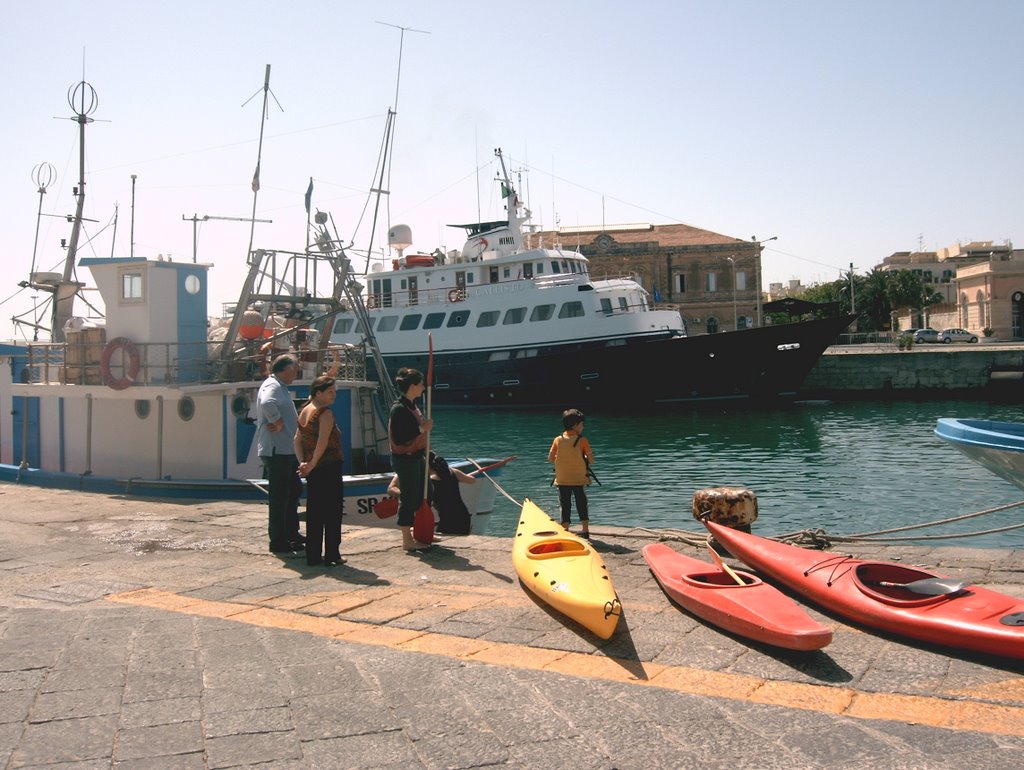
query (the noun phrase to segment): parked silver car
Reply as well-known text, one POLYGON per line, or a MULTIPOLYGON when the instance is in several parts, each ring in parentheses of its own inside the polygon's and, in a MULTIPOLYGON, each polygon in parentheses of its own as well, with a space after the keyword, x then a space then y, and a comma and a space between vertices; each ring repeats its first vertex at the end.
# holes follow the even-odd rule
POLYGON ((939 334, 939 339, 944 343, 959 342, 978 343, 978 336, 963 329, 957 328, 943 329, 939 334))
POLYGON ((938 343, 940 339, 938 330, 928 327, 930 328, 925 328, 917 329, 914 334, 914 341, 917 343, 938 343))

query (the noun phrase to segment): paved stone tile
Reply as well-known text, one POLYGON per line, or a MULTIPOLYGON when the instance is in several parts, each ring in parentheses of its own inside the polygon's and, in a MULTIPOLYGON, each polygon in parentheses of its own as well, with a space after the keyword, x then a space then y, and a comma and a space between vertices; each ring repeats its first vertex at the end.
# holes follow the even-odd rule
POLYGON ((280 706, 266 709, 251 709, 220 712, 207 715, 203 721, 205 735, 209 738, 259 733, 287 732, 295 730, 294 707, 280 706))
POLYGON ((123 686, 125 681, 124 667, 117 665, 94 665, 75 668, 51 668, 45 677, 40 688, 42 692, 56 692, 91 689, 104 686, 123 686))
POLYGON ((180 697, 157 700, 146 700, 124 703, 120 712, 121 716, 120 727, 125 728, 146 727, 180 722, 199 721, 202 717, 201 698, 197 695, 192 697, 180 697))
POLYGON ((115 757, 115 761, 151 758, 164 758, 170 766, 177 755, 187 755, 202 751, 204 747, 203 731, 199 720, 141 727, 127 727, 118 731, 118 739, 115 757))
POLYGON ((271 732, 273 733, 233 735, 207 738, 206 744, 208 767, 212 769, 240 766, 252 766, 280 760, 302 760, 303 750, 298 738, 294 732, 271 732))
POLYGON ((77 690, 40 693, 32 707, 31 722, 36 723, 56 720, 114 714, 119 714, 121 707, 121 697, 123 691, 121 687, 102 687, 77 690))
POLYGON ((98 759, 109 759, 112 755, 118 718, 115 714, 77 719, 68 719, 37 724, 28 724, 11 756, 10 768, 98 759))

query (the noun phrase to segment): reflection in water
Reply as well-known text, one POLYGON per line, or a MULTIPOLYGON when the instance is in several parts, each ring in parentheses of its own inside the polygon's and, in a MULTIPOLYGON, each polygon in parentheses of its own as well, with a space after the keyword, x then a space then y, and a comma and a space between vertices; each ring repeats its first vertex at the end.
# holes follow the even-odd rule
MULTIPOLYGON (((636 415, 590 412, 585 427, 596 457, 594 471, 602 484, 590 486, 591 516, 595 524, 697 529, 690 510, 694 490, 723 485, 748 487, 758 495, 760 515, 754 531, 770 536, 807 528, 821 528, 832 534, 850 534, 947 518, 1021 500, 1021 491, 969 460, 932 433, 938 417, 967 417, 1024 421, 1024 407, 971 402, 815 403, 766 410, 694 411, 670 410, 636 415)), ((498 482, 516 501, 528 496, 557 518, 557 493, 551 485, 554 470, 545 460, 551 441, 560 430, 560 414, 530 410, 484 410, 435 407, 434 448, 447 457, 519 455, 498 482)), ((1024 508, 921 532, 925 535, 975 531, 1024 522, 1024 508)), ((1023 530, 938 543, 978 547, 1024 548, 1023 530)), ((518 508, 500 496, 489 534, 512 535, 518 508)))

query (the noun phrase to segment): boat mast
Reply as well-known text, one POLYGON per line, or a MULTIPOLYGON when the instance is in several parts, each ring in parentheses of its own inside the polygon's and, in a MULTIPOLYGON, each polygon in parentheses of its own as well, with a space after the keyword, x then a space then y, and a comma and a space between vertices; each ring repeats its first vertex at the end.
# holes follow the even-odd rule
POLYGON ((508 214, 508 225, 514 240, 517 249, 522 248, 522 240, 521 223, 529 217, 529 213, 525 216, 519 216, 519 210, 523 205, 507 171, 501 148, 496 148, 494 152, 499 161, 501 168, 501 180, 502 197, 507 200, 506 206, 508 214))
MULTIPOLYGON (((268 105, 268 96, 273 96, 269 86, 271 66, 268 62, 265 69, 265 80, 262 88, 263 97, 256 169, 252 181, 253 199, 252 214, 250 218, 250 236, 246 259, 251 269, 243 285, 234 315, 230 323, 220 351, 220 359, 225 362, 231 357, 244 312, 248 307, 262 261, 262 254, 253 255, 254 228, 257 220, 255 216, 260 185, 260 169, 263 137, 268 105)), ((260 91, 256 91, 242 106, 252 100, 260 91)), ((283 110, 274 95, 274 101, 283 110)))
POLYGON ((67 248, 65 262, 61 280, 47 290, 54 292, 54 299, 51 320, 51 342, 61 342, 65 340, 64 325, 74 314, 74 299, 81 287, 79 283, 72 280, 76 260, 85 203, 85 126, 94 120, 90 117, 98 105, 98 97, 92 86, 84 80, 69 88, 68 101, 72 109, 76 111, 74 119, 79 125, 79 181, 75 193, 77 197, 77 204, 72 229, 67 248))
MULTIPOLYGON (((374 177, 375 183, 369 192, 376 195, 363 273, 365 276, 369 271, 370 263, 380 206, 381 196, 390 195, 390 158, 393 147, 394 127, 400 90, 401 65, 405 31, 409 31, 429 34, 429 32, 378 21, 377 23, 396 28, 400 30, 400 41, 396 82, 396 91, 393 108, 389 108, 387 116, 384 136, 381 149, 379 164, 374 177)), ((388 207, 388 222, 390 228, 390 207, 388 207)))

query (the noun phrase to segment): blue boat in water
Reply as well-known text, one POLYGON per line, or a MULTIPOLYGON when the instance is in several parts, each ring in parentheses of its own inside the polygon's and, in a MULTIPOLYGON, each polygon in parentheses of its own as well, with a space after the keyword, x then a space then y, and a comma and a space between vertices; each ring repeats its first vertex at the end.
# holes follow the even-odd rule
POLYGON ((951 444, 968 457, 999 476, 1024 490, 1024 422, 1014 422, 977 419, 939 418, 935 431, 936 435, 951 444))

